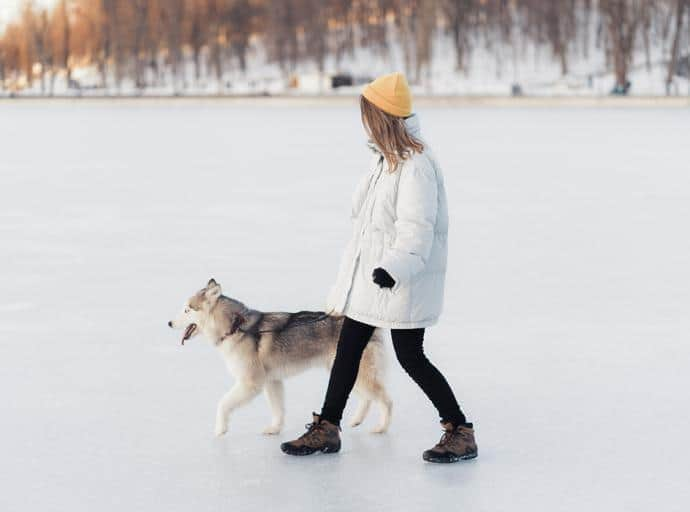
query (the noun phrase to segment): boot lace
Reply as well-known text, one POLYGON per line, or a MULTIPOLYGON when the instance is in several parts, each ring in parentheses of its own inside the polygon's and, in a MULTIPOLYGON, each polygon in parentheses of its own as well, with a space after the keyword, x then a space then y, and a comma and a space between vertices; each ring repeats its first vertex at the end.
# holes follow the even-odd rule
POLYGON ((301 437, 301 438, 305 438, 315 433, 315 432, 323 430, 323 425, 319 422, 313 422, 305 424, 305 429, 307 430, 301 437))
POLYGON ((437 444, 437 447, 443 447, 451 441, 453 437, 457 436, 463 439, 467 439, 469 434, 456 427, 451 430, 445 430, 440 440, 437 444))
POLYGON ((453 434, 453 431, 445 431, 444 429, 444 432, 440 440, 437 444, 437 447, 444 447, 450 440, 453 434))

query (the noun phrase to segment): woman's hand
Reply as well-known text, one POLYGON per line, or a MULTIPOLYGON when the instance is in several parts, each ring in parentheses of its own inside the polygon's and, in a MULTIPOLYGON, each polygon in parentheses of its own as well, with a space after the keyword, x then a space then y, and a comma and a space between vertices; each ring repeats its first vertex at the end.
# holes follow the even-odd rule
POLYGON ((395 285, 395 281, 390 275, 387 271, 380 267, 374 269, 372 274, 373 282, 378 285, 382 288, 391 288, 395 285))

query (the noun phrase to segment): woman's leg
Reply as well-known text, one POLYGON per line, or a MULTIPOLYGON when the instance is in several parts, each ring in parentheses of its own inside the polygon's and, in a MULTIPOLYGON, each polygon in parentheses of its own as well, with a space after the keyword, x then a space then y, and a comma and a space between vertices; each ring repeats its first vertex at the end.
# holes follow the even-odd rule
POLYGON ((394 347, 398 361, 409 375, 419 386, 432 402, 438 411, 442 421, 451 422, 454 426, 465 425, 467 420, 460 408, 451 388, 444 377, 439 371, 426 357, 423 350, 424 327, 419 329, 392 329, 391 333, 394 347))
POLYGON ((348 398, 352 390, 357 377, 360 362, 364 350, 374 332, 375 327, 352 319, 346 316, 343 322, 339 336, 336 353, 323 406, 320 417, 338 426, 348 398))

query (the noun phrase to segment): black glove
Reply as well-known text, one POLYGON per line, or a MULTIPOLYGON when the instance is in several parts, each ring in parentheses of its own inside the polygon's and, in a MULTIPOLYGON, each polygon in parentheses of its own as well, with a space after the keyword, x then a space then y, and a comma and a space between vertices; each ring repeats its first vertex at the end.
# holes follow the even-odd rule
POLYGON ((373 270, 373 274, 372 272, 373 282, 380 286, 382 288, 391 288, 395 285, 395 281, 390 275, 387 271, 380 267, 373 270))

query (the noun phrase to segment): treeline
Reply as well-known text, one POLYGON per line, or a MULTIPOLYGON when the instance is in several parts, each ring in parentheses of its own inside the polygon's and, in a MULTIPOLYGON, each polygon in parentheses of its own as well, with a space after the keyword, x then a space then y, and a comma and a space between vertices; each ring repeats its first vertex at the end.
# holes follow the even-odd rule
POLYGON ((16 20, 8 24, 0 35, 0 84, 1 88, 33 86, 38 80, 42 93, 52 94, 55 78, 61 75, 69 86, 78 87, 71 74, 77 67, 96 66, 102 87, 117 87, 128 79, 138 88, 154 87, 166 83, 178 90, 206 76, 215 76, 220 83, 226 70, 246 71, 252 42, 260 42, 269 62, 276 63, 287 76, 299 63, 310 61, 323 71, 329 58, 337 64, 356 48, 367 48, 385 55, 393 41, 401 47, 406 71, 413 81, 422 79, 430 64, 435 38, 442 33, 453 41, 456 69, 465 70, 473 50, 481 46, 490 52, 511 48, 514 54, 527 42, 546 48, 565 76, 573 58, 587 57, 592 48, 603 53, 607 68, 614 73, 616 86, 625 89, 634 55, 642 53, 649 66, 652 53, 659 54, 668 67, 666 81, 668 90, 679 59, 687 50, 690 28, 690 0, 181 0, 58 0, 51 9, 41 8, 27 0, 16 20))

